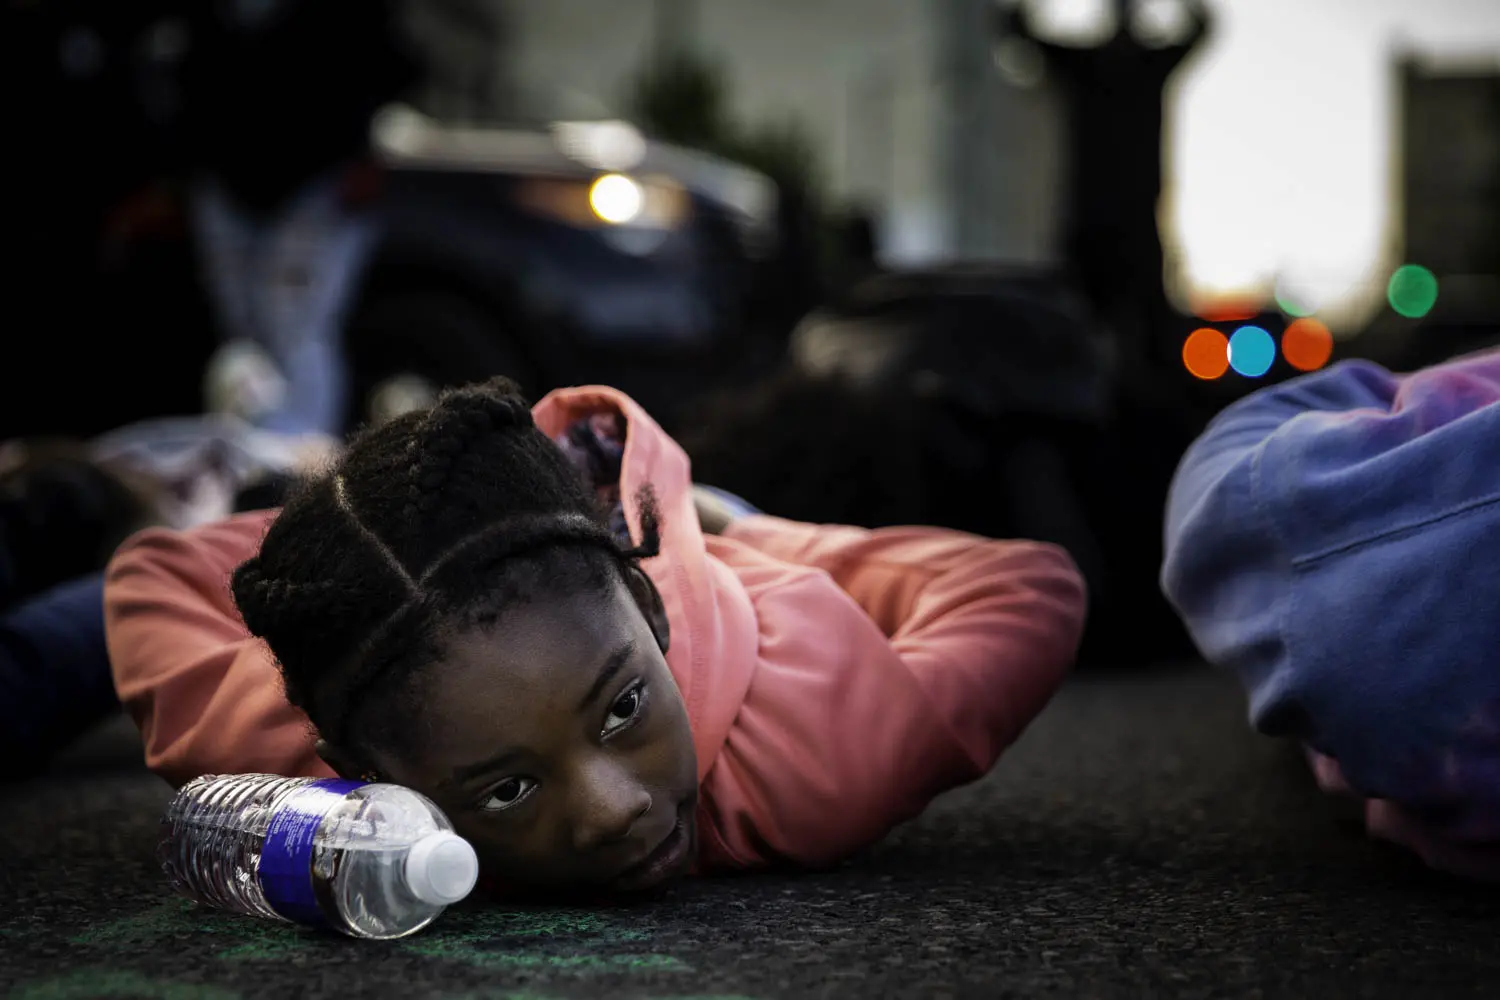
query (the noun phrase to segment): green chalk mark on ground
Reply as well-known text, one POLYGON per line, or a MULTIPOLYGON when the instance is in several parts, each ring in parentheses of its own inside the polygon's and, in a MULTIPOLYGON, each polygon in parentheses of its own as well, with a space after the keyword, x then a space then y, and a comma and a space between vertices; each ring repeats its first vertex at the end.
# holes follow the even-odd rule
MULTIPOLYGON (((618 918, 584 910, 511 910, 496 907, 449 914, 434 926, 397 945, 409 954, 431 959, 462 962, 474 967, 544 969, 562 973, 617 972, 691 972, 691 966, 671 955, 643 952, 639 945, 650 935, 618 918)), ((132 915, 85 929, 71 937, 71 943, 121 954, 156 948, 218 949, 212 957, 230 963, 282 961, 298 954, 313 951, 336 940, 299 927, 243 915, 226 914, 177 898, 132 915), (212 935, 208 942, 193 942, 203 935, 212 935)))
POLYGON ((187 900, 174 899, 126 917, 101 925, 91 926, 72 937, 71 943, 91 946, 114 947, 133 947, 144 941, 171 936, 194 933, 224 934, 224 928, 202 918, 206 913, 187 900))
POLYGON ((103 998, 130 998, 134 1000, 238 1000, 238 992, 203 984, 162 981, 130 972, 107 969, 86 969, 23 986, 9 995, 9 1000, 99 1000, 103 998))
POLYGON ((92 926, 70 938, 72 944, 111 948, 133 947, 159 938, 192 932, 198 929, 188 914, 194 905, 184 900, 172 900, 130 916, 124 917, 105 924, 92 926))
POLYGON ((317 944, 318 936, 296 927, 249 916, 217 913, 184 900, 172 900, 137 914, 84 930, 71 939, 71 943, 115 951, 137 951, 169 940, 205 934, 234 939, 232 946, 217 953, 216 958, 229 961, 275 960, 317 944))

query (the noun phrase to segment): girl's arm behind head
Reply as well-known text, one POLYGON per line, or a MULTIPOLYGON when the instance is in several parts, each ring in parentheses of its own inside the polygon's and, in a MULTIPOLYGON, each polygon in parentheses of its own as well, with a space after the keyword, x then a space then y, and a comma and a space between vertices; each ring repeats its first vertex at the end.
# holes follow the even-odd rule
POLYGON ((233 568, 254 554, 275 511, 253 513, 185 532, 156 529, 138 535, 121 548, 108 567, 105 591, 106 632, 116 689, 142 732, 147 766, 176 786, 204 773, 261 772, 324 777, 332 773, 316 754, 308 720, 286 700, 276 666, 264 644, 249 635, 231 599, 227 583, 233 568))

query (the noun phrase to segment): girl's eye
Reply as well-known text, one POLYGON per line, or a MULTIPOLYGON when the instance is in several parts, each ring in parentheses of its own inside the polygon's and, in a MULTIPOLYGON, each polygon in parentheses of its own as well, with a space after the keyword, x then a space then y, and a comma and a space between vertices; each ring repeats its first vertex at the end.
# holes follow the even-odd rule
POLYGON ((480 810, 486 812, 500 812, 518 805, 529 797, 538 785, 534 779, 519 777, 510 777, 493 788, 490 793, 481 803, 480 810))
POLYGON ((607 736, 629 725, 639 716, 644 700, 644 684, 637 684, 624 692, 614 703, 605 720, 603 733, 607 736))

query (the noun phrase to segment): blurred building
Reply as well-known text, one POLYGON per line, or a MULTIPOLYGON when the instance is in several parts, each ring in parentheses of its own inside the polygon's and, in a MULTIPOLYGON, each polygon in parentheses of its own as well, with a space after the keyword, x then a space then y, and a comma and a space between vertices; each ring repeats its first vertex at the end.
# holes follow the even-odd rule
POLYGON ((1422 268, 1436 278, 1435 303, 1420 315, 1403 315, 1386 300, 1359 336, 1359 353, 1402 370, 1425 366, 1465 352, 1500 343, 1500 68, 1406 54, 1397 55, 1391 66, 1395 96, 1396 128, 1392 153, 1395 220, 1387 259, 1389 266, 1407 265, 1422 268))
POLYGON ((1450 322, 1485 322, 1500 324, 1500 68, 1430 64, 1413 55, 1398 61, 1400 132, 1400 181, 1403 260, 1426 267, 1438 277, 1440 291, 1433 318, 1450 322))
POLYGON ((1055 108, 1045 88, 1020 87, 997 71, 987 15, 991 0, 827 0, 814 4, 733 0, 551 0, 547 3, 512 2, 506 6, 509 73, 527 117, 595 117, 620 114, 630 78, 666 32, 708 54, 725 68, 735 112, 749 122, 775 121, 794 116, 818 139, 834 197, 870 208, 876 217, 881 255, 890 263, 917 263, 949 258, 1039 261, 1052 258, 1058 149, 1055 108))

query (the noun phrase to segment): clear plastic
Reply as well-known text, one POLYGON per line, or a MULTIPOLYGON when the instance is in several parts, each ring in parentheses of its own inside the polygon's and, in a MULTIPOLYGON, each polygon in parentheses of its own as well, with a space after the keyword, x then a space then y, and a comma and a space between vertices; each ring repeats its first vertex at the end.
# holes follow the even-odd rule
POLYGON ((207 906, 274 919, 324 925, 355 938, 396 939, 420 930, 471 890, 478 870, 471 847, 455 835, 446 816, 427 798, 401 786, 247 774, 201 776, 183 787, 167 807, 158 857, 177 891, 207 906), (271 874, 275 859, 261 872, 269 835, 283 874, 279 883, 271 874), (306 854, 296 854, 290 845, 299 837, 306 854))

